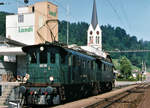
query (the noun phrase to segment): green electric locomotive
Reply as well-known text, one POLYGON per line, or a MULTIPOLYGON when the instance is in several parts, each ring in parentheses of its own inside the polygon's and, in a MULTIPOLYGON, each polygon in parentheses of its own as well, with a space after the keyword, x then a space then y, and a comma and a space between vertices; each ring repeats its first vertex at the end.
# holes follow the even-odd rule
POLYGON ((109 55, 105 58, 94 55, 81 50, 76 50, 66 47, 68 46, 57 44, 59 43, 46 43, 48 44, 43 44, 28 46, 22 47, 23 51, 27 54, 27 71, 28 77, 27 82, 23 84, 22 88, 24 92, 23 93, 23 94, 25 98, 25 102, 23 102, 27 105, 48 105, 59 104, 62 102, 74 99, 76 99, 92 95, 96 95, 102 91, 107 91, 111 90, 114 85, 114 79, 113 66, 112 61, 109 55))

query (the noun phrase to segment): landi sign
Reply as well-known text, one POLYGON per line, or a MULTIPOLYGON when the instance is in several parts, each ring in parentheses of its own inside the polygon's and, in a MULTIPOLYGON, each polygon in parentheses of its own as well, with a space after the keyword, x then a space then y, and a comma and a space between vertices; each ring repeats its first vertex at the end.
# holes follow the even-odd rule
POLYGON ((49 15, 55 16, 56 18, 56 12, 49 11, 49 15))
POLYGON ((22 32, 20 33, 25 32, 33 32, 33 27, 18 27, 18 32, 22 32))

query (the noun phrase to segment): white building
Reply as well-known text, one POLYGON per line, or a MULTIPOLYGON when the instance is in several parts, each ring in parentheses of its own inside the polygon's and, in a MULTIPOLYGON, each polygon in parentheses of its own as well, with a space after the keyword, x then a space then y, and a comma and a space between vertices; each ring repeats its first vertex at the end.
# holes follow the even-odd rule
POLYGON ((10 15, 6 16, 6 37, 13 40, 29 45, 39 44, 40 43, 45 43, 46 41, 50 42, 54 41, 58 41, 58 17, 57 6, 53 4, 50 2, 44 1, 46 2, 38 2, 33 5, 29 6, 23 7, 18 8, 18 13, 14 15, 10 15))
MULTIPOLYGON (((34 28, 35 22, 35 13, 22 13, 21 15, 21 13, 17 15, 10 15, 6 16, 6 37, 10 39, 15 40, 19 42, 20 42, 31 45, 32 44, 34 43, 35 37, 34 38, 35 32, 34 33, 35 29, 35 26, 34 28)), ((24 9, 25 10, 27 9, 25 8, 19 8, 18 11, 19 13, 19 11, 24 9)))

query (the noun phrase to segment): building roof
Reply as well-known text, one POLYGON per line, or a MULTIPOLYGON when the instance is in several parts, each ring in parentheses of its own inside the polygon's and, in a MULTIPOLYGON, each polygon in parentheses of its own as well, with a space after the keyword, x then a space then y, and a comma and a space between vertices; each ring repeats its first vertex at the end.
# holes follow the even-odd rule
POLYGON ((26 46, 26 44, 13 40, 3 37, 5 36, 0 36, 0 44, 6 44, 14 46, 26 46))
POLYGON ((95 29, 98 23, 97 12, 96 5, 96 1, 94 0, 93 6, 93 10, 91 23, 94 29, 95 29))
POLYGON ((5 55, 10 56, 22 55, 26 55, 25 54, 22 50, 22 47, 7 47, 9 48, 4 47, 0 47, 0 56, 3 55, 7 56, 5 55))

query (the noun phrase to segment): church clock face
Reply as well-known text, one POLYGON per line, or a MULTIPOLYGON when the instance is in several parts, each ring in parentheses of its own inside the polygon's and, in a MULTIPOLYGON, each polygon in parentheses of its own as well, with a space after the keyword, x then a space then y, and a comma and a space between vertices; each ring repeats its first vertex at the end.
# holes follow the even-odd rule
POLYGON ((98 34, 96 35, 99 35, 99 31, 95 32, 98 34))
POLYGON ((90 35, 94 34, 92 33, 94 32, 90 31, 90 35))

